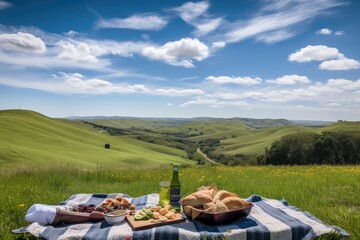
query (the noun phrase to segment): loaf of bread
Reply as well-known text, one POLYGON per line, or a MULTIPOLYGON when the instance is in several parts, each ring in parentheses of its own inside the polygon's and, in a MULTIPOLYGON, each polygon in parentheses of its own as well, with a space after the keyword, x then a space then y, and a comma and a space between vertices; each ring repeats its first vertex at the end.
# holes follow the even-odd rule
POLYGON ((202 212, 211 213, 221 213, 253 206, 252 203, 248 202, 240 197, 235 193, 224 190, 219 190, 215 184, 208 186, 203 186, 197 189, 198 191, 191 194, 182 199, 181 202, 184 207, 184 211, 187 213, 191 213, 193 220, 202 212))
POLYGON ((239 209, 243 208, 243 200, 237 197, 229 197, 222 200, 222 201, 227 207, 227 208, 232 210, 233 209, 239 209))
POLYGON ((238 197, 237 194, 223 190, 219 190, 221 191, 218 191, 216 195, 214 196, 213 201, 216 202, 218 200, 222 200, 228 197, 238 197))
POLYGON ((203 206, 203 204, 208 203, 213 201, 209 193, 205 191, 200 191, 193 193, 182 199, 181 201, 183 205, 192 206, 203 206))

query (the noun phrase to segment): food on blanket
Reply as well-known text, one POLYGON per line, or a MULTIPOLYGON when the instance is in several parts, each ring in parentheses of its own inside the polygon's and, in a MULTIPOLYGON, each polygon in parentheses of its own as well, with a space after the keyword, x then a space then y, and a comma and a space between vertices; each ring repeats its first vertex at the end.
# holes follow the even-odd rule
POLYGON ((222 200, 222 201, 228 208, 229 209, 239 209, 250 206, 251 204, 243 199, 236 197, 229 197, 222 200))
POLYGON ((235 193, 224 190, 219 190, 215 184, 208 186, 203 186, 197 189, 198 191, 191 194, 187 196, 181 200, 185 214, 193 219, 197 217, 203 212, 212 214, 223 213, 244 209, 252 206, 252 204, 241 198, 235 193))
POLYGON ((159 206, 155 206, 148 208, 144 208, 139 211, 136 212, 134 216, 134 220, 138 221, 141 220, 151 220, 151 222, 156 222, 156 221, 160 222, 164 222, 168 220, 168 219, 172 219, 176 218, 176 210, 171 207, 173 206, 168 204, 163 207, 159 206))
POLYGON ((209 192, 207 192, 202 190, 200 191, 199 191, 189 195, 181 200, 182 204, 189 206, 201 206, 206 203, 212 202, 213 201, 209 192))
POLYGON ((159 210, 163 207, 159 206, 153 206, 152 208, 151 206, 151 211, 154 212, 159 212, 159 210))
POLYGON ((127 213, 127 211, 125 210, 117 210, 117 211, 104 214, 105 221, 110 225, 118 224, 122 222, 124 220, 127 213))
POLYGON ((118 196, 114 198, 116 199, 110 198, 108 198, 103 201, 99 206, 99 208, 104 208, 105 210, 105 212, 110 212, 116 210, 122 209, 135 210, 135 205, 131 204, 128 199, 125 198, 120 196, 118 196))
POLYGON ((165 215, 170 211, 164 208, 161 208, 159 211, 160 214, 164 216, 165 215))
POLYGON ((228 207, 221 201, 218 199, 217 199, 214 207, 215 213, 218 213, 225 212, 229 211, 228 207))
POLYGON ((168 219, 174 219, 176 217, 176 213, 172 211, 170 211, 164 216, 168 219))
POLYGON ((210 203, 205 203, 203 206, 204 209, 206 210, 210 209, 214 209, 214 208, 216 204, 213 202, 208 202, 210 203))
POLYGON ((217 192, 213 199, 213 201, 222 200, 228 197, 238 197, 237 194, 223 190, 221 190, 217 192))
POLYGON ((107 213, 122 209, 125 210, 127 209, 133 211, 135 210, 135 205, 131 204, 128 199, 124 198, 118 195, 115 199, 111 198, 109 198, 105 199, 102 203, 97 206, 93 204, 88 205, 84 204, 82 204, 73 207, 73 211, 78 212, 89 213, 96 212, 107 213))
POLYGON ((159 219, 160 217, 160 213, 158 212, 153 212, 153 219, 159 219))
POLYGON ((96 206, 92 204, 90 205, 81 204, 76 207, 73 207, 73 211, 77 212, 90 213, 96 211, 100 212, 104 212, 104 209, 103 208, 99 208, 95 207, 96 206))

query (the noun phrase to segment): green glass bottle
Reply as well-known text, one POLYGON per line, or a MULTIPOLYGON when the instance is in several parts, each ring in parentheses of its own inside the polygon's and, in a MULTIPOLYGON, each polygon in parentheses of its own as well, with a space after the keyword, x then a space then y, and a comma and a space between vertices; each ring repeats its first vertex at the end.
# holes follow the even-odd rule
POLYGON ((180 202, 179 202, 181 198, 181 187, 178 174, 178 165, 173 165, 173 174, 172 179, 170 185, 170 203, 177 212, 180 212, 181 208, 180 207, 180 202))

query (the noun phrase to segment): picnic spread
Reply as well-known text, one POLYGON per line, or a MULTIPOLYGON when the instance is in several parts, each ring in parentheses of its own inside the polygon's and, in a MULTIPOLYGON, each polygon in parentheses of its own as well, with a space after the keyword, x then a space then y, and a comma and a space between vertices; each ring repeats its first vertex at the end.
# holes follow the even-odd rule
MULTIPOLYGON (((288 204, 286 200, 268 199, 254 194, 246 199, 239 198, 236 194, 225 191, 213 192, 210 186, 205 189, 201 188, 196 192, 180 200, 184 212, 177 212, 168 205, 164 207, 159 206, 159 194, 155 193, 133 198, 124 193, 104 194, 79 194, 73 195, 59 205, 55 206, 36 204, 29 208, 25 220, 32 222, 30 225, 13 231, 15 233, 22 233, 26 232, 45 239, 129 239, 214 239, 242 239, 246 240, 257 239, 311 239, 330 232, 335 232, 343 236, 349 236, 345 231, 335 226, 328 226, 314 216, 307 212, 303 212, 297 208, 288 204), (98 210, 93 206, 105 207, 104 212, 106 216, 106 206, 116 206, 115 203, 122 204, 127 207, 125 220, 111 225, 101 216, 90 218, 90 214, 84 213, 78 213, 79 219, 70 218, 76 209, 89 207, 98 210), (208 221, 200 219, 201 213, 208 221), (235 218, 228 220, 231 213, 235 218), (59 216, 66 220, 61 222, 59 216), (129 210, 130 206, 135 209, 129 210), (219 218, 213 216, 224 216, 219 218)), ((115 214, 115 210, 109 214, 115 214)))

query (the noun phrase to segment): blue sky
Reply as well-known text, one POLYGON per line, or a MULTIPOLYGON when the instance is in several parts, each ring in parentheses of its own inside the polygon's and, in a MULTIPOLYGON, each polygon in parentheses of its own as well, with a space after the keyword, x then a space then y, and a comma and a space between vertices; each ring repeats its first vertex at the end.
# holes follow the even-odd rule
POLYGON ((36 1, 0 0, 0 109, 18 108, 35 110, 51 117, 104 115, 111 116, 162 117, 225 117, 278 118, 312 120, 360 120, 360 2, 353 0, 307 0, 181 1, 149 1, 143 0, 105 1, 40 0, 36 1))

